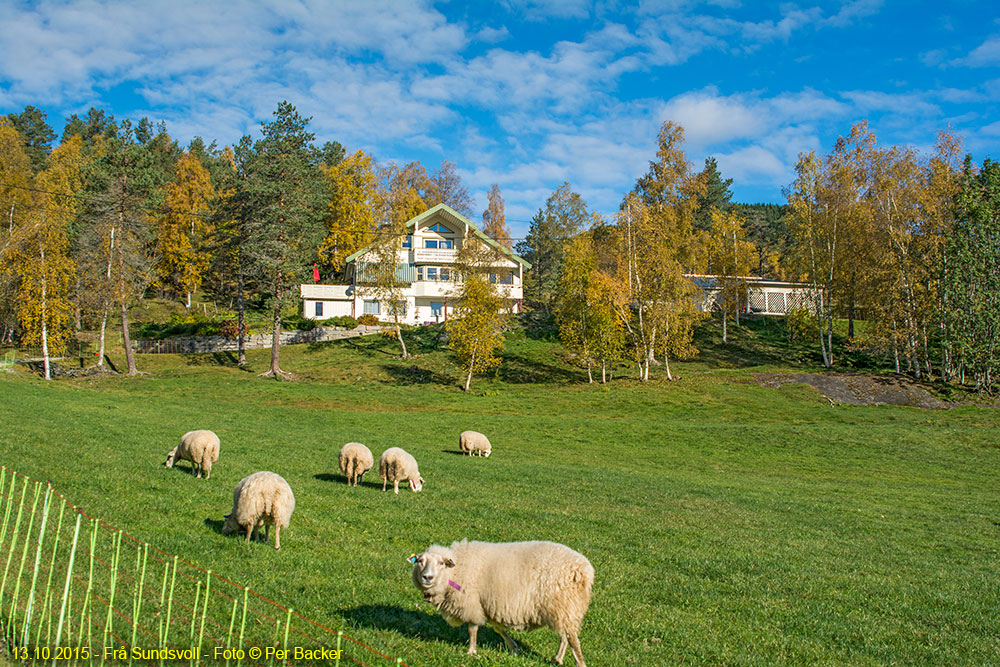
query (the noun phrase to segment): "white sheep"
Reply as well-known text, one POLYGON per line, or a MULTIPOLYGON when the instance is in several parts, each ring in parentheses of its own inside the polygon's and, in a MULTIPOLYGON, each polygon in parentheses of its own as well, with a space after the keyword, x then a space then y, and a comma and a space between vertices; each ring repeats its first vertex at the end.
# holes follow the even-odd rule
POLYGON ((460 433, 460 447, 461 451, 471 456, 476 452, 480 456, 490 457, 491 451, 491 444, 487 437, 483 434, 475 431, 467 430, 460 433))
POLYGON ((469 624, 469 655, 476 655, 478 626, 489 624, 501 635, 508 650, 516 653, 516 645, 504 629, 529 630, 546 626, 558 633, 562 639, 554 662, 562 664, 568 644, 578 667, 585 667, 579 641, 580 624, 589 606, 595 570, 586 557, 563 545, 545 541, 504 543, 470 542, 463 540, 446 548, 435 544, 413 558, 412 579, 426 600, 434 605, 450 625, 469 624))
POLYGON ((421 491, 424 480, 420 475, 417 463, 414 457, 402 449, 397 447, 386 449, 379 459, 379 474, 383 481, 383 491, 387 490, 385 484, 389 481, 393 482, 394 493, 398 494, 399 482, 408 481, 411 489, 415 492, 421 491))
POLYGON ((165 463, 165 467, 172 468, 175 462, 182 460, 192 461, 192 472, 199 478, 204 474, 205 480, 209 478, 212 466, 219 458, 220 441, 217 435, 209 430, 196 430, 184 434, 179 444, 168 453, 165 463))
POLYGON ((275 527, 275 549, 280 550, 280 529, 288 527, 290 519, 295 507, 295 499, 290 487, 282 477, 272 472, 260 471, 243 478, 234 489, 232 512, 226 516, 222 532, 227 535, 241 529, 246 530, 246 542, 250 541, 251 537, 258 538, 258 526, 265 525, 265 541, 269 540, 269 527, 272 523, 275 527))
POLYGON ((344 445, 339 452, 339 466, 342 473, 347 479, 347 484, 356 486, 363 476, 367 472, 373 467, 373 454, 366 446, 360 443, 352 442, 344 445))

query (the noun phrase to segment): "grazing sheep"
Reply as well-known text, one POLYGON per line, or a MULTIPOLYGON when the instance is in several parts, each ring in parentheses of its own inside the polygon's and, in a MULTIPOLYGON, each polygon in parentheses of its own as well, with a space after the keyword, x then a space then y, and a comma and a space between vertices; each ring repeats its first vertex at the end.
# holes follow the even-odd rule
POLYGON ((586 557, 563 545, 545 541, 505 543, 469 542, 464 540, 447 547, 432 545, 424 552, 411 558, 414 563, 411 578, 426 600, 435 606, 450 625, 469 623, 469 655, 475 655, 478 627, 487 623, 501 635, 509 651, 516 652, 516 645, 503 629, 528 630, 546 626, 559 633, 561 640, 554 662, 562 664, 568 643, 578 667, 585 667, 579 641, 580 624, 589 606, 595 570, 586 557))
POLYGON ((196 430, 184 434, 179 444, 168 453, 165 463, 165 467, 172 468, 175 462, 181 460, 187 460, 192 462, 192 472, 199 478, 204 474, 205 480, 209 478, 212 466, 219 458, 220 441, 217 435, 209 430, 196 430))
POLYGON ((491 444, 487 437, 483 434, 475 431, 467 430, 460 434, 460 450, 471 456, 477 452, 479 456, 489 457, 491 453, 491 444))
POLYGON ((341 471, 347 479, 347 484, 356 486, 363 476, 367 472, 373 467, 373 454, 364 444, 352 442, 343 446, 339 453, 339 466, 341 471))
POLYGON ((252 474, 242 479, 234 489, 232 512, 225 516, 225 522, 222 529, 223 534, 230 534, 240 529, 246 529, 246 543, 253 537, 258 538, 258 526, 265 525, 265 541, 269 540, 269 525, 274 524, 276 530, 275 541, 275 549, 280 550, 280 528, 287 528, 295 506, 295 499, 290 487, 282 477, 272 472, 262 471, 252 474))
POLYGON ((421 491, 424 480, 419 473, 417 462, 414 457, 399 447, 394 447, 384 451, 379 460, 379 474, 383 481, 383 491, 385 491, 387 481, 393 481, 394 494, 398 494, 399 482, 408 481, 411 489, 415 492, 421 491))

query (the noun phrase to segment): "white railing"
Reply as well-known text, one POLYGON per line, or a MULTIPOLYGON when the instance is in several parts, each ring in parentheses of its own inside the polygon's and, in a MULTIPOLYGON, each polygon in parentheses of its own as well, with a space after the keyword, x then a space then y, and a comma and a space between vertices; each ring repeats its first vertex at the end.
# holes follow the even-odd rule
POLYGON ((457 251, 454 249, 440 249, 418 248, 414 250, 414 263, 420 263, 431 262, 452 263, 456 261, 457 251))
POLYGON ((300 292, 300 296, 305 299, 339 299, 337 300, 349 299, 353 297, 353 286, 349 285, 304 284, 301 284, 300 292))

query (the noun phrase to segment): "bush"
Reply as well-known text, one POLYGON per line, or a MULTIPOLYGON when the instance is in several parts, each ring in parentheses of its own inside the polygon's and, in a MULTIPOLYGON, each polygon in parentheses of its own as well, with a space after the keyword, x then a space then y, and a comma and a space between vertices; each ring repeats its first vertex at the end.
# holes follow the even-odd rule
POLYGON ((376 326, 380 324, 380 322, 377 316, 373 314, 362 314, 357 320, 357 324, 367 326, 376 326))
POLYGON ((790 342, 795 342, 815 339, 818 335, 818 327, 815 317, 806 308, 798 308, 789 311, 786 317, 786 325, 788 336, 790 342))
POLYGON ((313 329, 317 326, 317 322, 311 319, 305 318, 297 314, 282 317, 281 322, 281 327, 286 330, 295 329, 302 331, 309 331, 313 329))
POLYGON ((338 316, 323 321, 322 326, 339 326, 353 329, 358 326, 358 320, 349 316, 338 316))
MULTIPOLYGON (((232 340, 238 338, 238 322, 235 318, 234 319, 226 320, 221 323, 219 334, 228 339, 232 340)), ((245 337, 248 333, 248 328, 246 322, 243 323, 243 333, 245 337)))

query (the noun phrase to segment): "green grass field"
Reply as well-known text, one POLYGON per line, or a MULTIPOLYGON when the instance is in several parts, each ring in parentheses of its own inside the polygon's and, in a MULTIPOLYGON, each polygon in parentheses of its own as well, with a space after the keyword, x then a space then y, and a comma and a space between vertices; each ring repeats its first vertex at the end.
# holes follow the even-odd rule
POLYGON ((511 657, 491 629, 480 632, 480 657, 466 657, 467 629, 449 627, 412 587, 406 557, 430 545, 464 538, 497 541, 544 539, 562 542, 588 556, 597 571, 593 600, 581 636, 589 665, 998 664, 1000 649, 1000 414, 993 408, 964 406, 938 412, 896 407, 833 406, 807 386, 763 388, 752 382, 752 371, 805 368, 816 358, 809 347, 762 345, 780 338, 763 323, 735 331, 733 347, 718 347, 711 327, 699 339, 707 354, 675 366, 678 382, 617 380, 609 387, 589 385, 558 344, 514 332, 498 375, 475 381, 468 395, 458 389, 459 372, 432 332, 413 333, 414 360, 397 360, 391 342, 376 338, 284 348, 282 365, 300 379, 280 384, 254 377, 265 368, 268 350, 250 352, 251 371, 237 369, 230 355, 138 357, 143 378, 85 378, 46 383, 23 372, 0 375, 0 463, 54 486, 87 511, 145 540, 241 583, 415 665, 539 665, 552 658, 559 640, 548 630, 513 634, 524 650, 511 657), (217 529, 238 479, 262 468, 283 474, 294 490, 298 504, 280 551, 221 535, 217 529), (357 489, 346 487, 337 470, 337 450, 354 439, 375 452, 399 445, 416 455, 426 481, 422 494, 381 492, 376 469, 357 489), (161 463, 185 430, 212 428, 222 439, 222 456, 207 482, 161 463), (495 451, 489 460, 457 455, 458 433, 470 427, 490 435, 495 451))

